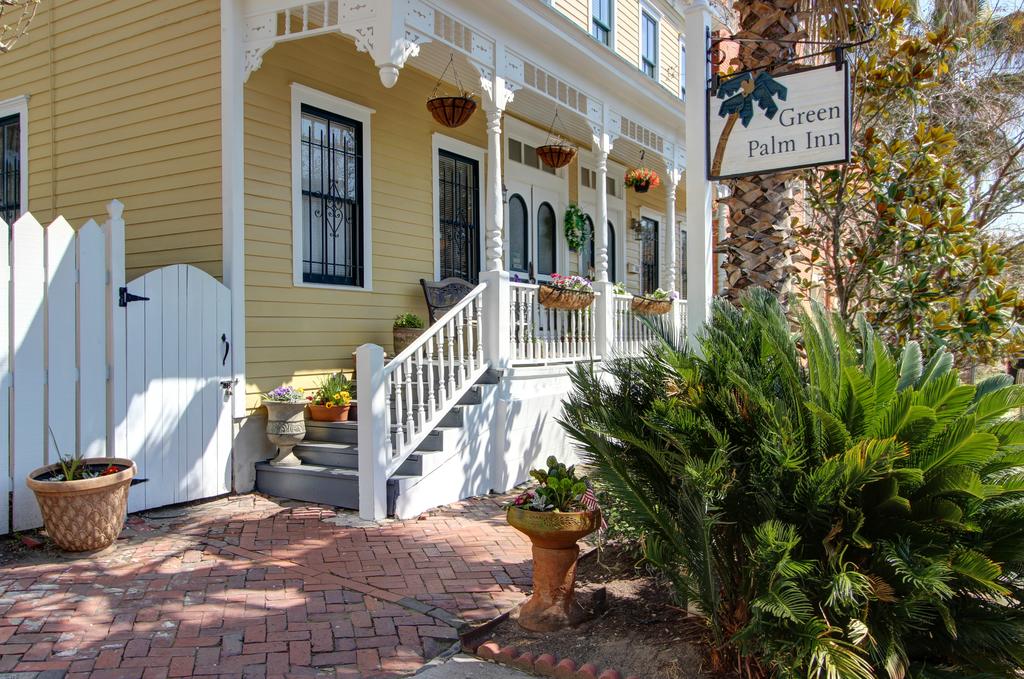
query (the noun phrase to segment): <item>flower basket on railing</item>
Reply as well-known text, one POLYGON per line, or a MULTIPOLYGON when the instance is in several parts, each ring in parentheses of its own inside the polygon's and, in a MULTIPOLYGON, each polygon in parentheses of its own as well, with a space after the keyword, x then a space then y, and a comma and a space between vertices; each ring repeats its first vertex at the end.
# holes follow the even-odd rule
POLYGON ((590 281, 580 276, 561 276, 553 273, 551 283, 540 284, 538 292, 538 299, 541 305, 548 308, 567 310, 579 310, 587 308, 593 303, 594 293, 590 281))
POLYGON ((641 296, 634 296, 631 301, 631 310, 636 314, 646 316, 664 315, 671 311, 673 302, 677 295, 675 292, 669 293, 659 288, 649 295, 641 296))

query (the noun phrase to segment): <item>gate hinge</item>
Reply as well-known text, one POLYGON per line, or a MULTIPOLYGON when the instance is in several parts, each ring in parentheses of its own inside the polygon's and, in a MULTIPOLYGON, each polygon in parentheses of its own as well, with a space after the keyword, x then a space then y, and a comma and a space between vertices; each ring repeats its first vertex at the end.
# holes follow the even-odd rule
POLYGON ((150 298, 143 296, 130 293, 126 287, 119 287, 119 307, 126 307, 129 302, 142 301, 149 301, 150 298))

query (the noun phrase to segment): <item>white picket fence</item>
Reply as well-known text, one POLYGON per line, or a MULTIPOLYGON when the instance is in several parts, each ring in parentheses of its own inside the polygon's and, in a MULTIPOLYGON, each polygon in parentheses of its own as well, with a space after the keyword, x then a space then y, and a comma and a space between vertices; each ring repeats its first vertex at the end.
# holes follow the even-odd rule
POLYGON ((134 510, 227 492, 230 487, 230 437, 224 441, 231 424, 219 399, 219 377, 231 371, 221 367, 221 341, 229 348, 229 302, 223 285, 194 267, 166 267, 130 285, 150 292, 146 279, 171 277, 182 281, 180 299, 187 299, 187 280, 196 292, 188 311, 195 325, 209 331, 175 355, 148 357, 145 364, 129 361, 130 356, 145 357, 170 327, 185 327, 185 308, 176 319, 166 319, 168 304, 155 299, 156 304, 128 309, 118 303, 125 280, 123 204, 113 200, 103 226, 90 219, 77 231, 61 216, 45 228, 28 212, 10 226, 0 219, 0 534, 37 527, 42 523, 36 500, 23 481, 32 470, 80 450, 85 457, 104 456, 131 457, 155 486, 151 499, 143 486, 133 488, 129 507, 134 510), (185 360, 190 361, 189 388, 203 398, 194 400, 191 391, 180 398, 181 405, 153 406, 167 399, 162 391, 154 401, 146 400, 165 378, 180 381, 185 360), (195 459, 177 463, 178 455, 207 457, 212 445, 215 455, 198 463, 212 468, 197 473, 210 481, 196 483, 195 459), (169 462, 153 451, 160 450, 174 458, 169 462), (162 418, 158 441, 155 414, 162 418), (195 432, 186 440, 177 431, 195 432), (181 472, 191 479, 179 483, 181 472), (205 311, 201 300, 210 300, 205 311))

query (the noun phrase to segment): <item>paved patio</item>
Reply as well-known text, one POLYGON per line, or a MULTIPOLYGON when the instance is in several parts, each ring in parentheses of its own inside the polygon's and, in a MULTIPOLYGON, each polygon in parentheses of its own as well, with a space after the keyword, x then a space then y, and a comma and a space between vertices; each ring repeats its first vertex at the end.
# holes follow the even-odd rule
POLYGON ((247 495, 132 517, 115 551, 107 555, 73 561, 54 554, 32 552, 19 562, 0 568, 0 672, 42 672, 41 676, 109 678, 326 676, 331 677, 388 677, 408 675, 454 644, 459 626, 488 619, 518 603, 530 582, 529 542, 505 523, 500 498, 474 499, 434 511, 421 519, 367 526, 352 515, 321 506, 247 495))

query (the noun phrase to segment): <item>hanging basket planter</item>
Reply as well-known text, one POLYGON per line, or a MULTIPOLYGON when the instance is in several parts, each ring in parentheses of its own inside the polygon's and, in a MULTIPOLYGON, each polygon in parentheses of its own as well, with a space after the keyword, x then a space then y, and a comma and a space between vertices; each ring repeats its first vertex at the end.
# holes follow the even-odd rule
POLYGON ((646 316, 650 316, 663 315, 669 313, 672 309, 672 299, 659 299, 643 296, 634 296, 631 301, 631 310, 636 314, 646 316))
POLYGON ((557 144, 547 144, 536 148, 536 152, 539 158, 548 166, 555 169, 561 168, 567 166, 575 158, 577 151, 575 147, 565 144, 555 143, 557 144))
POLYGON ((435 85, 434 89, 426 103, 427 109, 438 123, 446 127, 453 128, 460 127, 468 121, 477 108, 477 103, 462 85, 454 64, 454 54, 452 54, 448 63, 435 85), (452 69, 453 75, 460 94, 451 96, 438 94, 449 69, 452 69))
POLYGON ((632 188, 637 193, 646 193, 652 188, 657 188, 660 184, 660 177, 654 170, 644 167, 630 169, 625 176, 625 185, 632 188))
POLYGON ((543 284, 539 288, 538 296, 540 304, 547 308, 573 311, 588 308, 593 302, 595 294, 591 291, 575 290, 543 284))
POLYGON ((478 107, 475 101, 471 96, 439 96, 427 100, 427 108, 435 120, 440 124, 450 128, 456 128, 466 123, 478 107))

